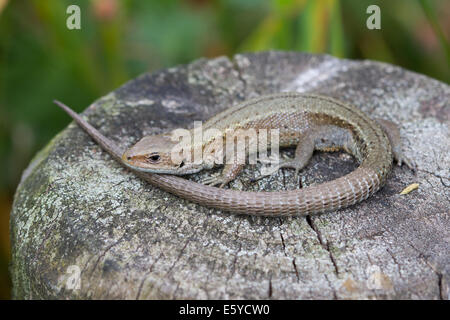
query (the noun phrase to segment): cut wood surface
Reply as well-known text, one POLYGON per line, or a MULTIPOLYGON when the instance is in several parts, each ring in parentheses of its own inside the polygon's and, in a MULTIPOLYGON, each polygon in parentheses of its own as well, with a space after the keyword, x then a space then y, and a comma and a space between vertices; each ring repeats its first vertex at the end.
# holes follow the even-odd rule
MULTIPOLYGON (((370 199, 346 209, 311 217, 267 218, 233 214, 203 207, 165 192, 143 181, 117 163, 98 146, 74 123, 54 138, 33 160, 25 172, 16 193, 11 218, 13 297, 23 299, 307 299, 449 299, 450 268, 450 155, 450 87, 446 84, 392 65, 371 61, 342 60, 328 56, 288 52, 265 52, 237 55, 232 58, 202 59, 189 64, 142 75, 95 102, 83 113, 88 121, 124 148, 131 145, 144 135, 160 133, 176 128, 192 128, 194 120, 205 120, 236 103, 265 94, 287 91, 307 92, 325 95, 356 105, 372 117, 392 120, 400 125, 404 153, 418 164, 416 175, 406 167, 395 167, 386 185, 370 199), (401 196, 401 191, 415 182, 419 188, 401 196)), ((316 153, 297 181, 292 169, 283 169, 273 176, 251 184, 250 179, 259 174, 259 165, 249 166, 229 188, 255 191, 303 188, 339 177, 355 169, 358 164, 346 153, 316 153)), ((186 178, 196 179, 219 172, 212 170, 186 178)))

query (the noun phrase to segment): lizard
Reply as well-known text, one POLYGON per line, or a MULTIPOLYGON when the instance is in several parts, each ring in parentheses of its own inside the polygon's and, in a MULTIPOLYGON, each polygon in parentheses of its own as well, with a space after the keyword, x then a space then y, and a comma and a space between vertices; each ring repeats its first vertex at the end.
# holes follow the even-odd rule
MULTIPOLYGON (((171 133, 165 133, 158 135, 145 136, 133 146, 124 152, 113 142, 102 134, 79 115, 61 102, 53 101, 64 110, 107 152, 116 160, 149 183, 178 196, 205 206, 220 209, 234 213, 267 216, 303 216, 337 210, 365 200, 379 190, 385 183, 392 169, 394 158, 400 166, 403 162, 414 171, 415 164, 402 155, 399 129, 394 123, 383 119, 373 120, 357 107, 326 96, 289 92, 262 96, 240 103, 214 116, 204 124, 204 128, 216 128, 219 132, 219 138, 223 139, 241 129, 256 128, 279 129, 279 143, 281 147, 297 144, 295 158, 282 161, 278 167, 294 168, 297 174, 308 162, 315 150, 324 151, 344 150, 354 156, 360 166, 348 174, 334 180, 300 189, 269 192, 263 191, 259 192, 241 191, 222 188, 238 175, 245 164, 235 162, 225 163, 221 176, 206 178, 203 184, 183 178, 179 175, 195 173, 213 167, 210 161, 197 162, 184 158, 173 162, 171 152, 177 142, 173 141, 171 133)), ((208 137, 192 144, 191 152, 198 146, 204 151, 218 136, 208 137)))

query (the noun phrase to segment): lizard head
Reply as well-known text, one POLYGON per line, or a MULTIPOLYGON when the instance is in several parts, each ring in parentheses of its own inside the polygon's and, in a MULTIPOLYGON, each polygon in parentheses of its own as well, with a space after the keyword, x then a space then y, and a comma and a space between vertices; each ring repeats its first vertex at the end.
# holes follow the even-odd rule
POLYGON ((204 168, 201 163, 194 163, 179 153, 174 152, 175 148, 179 146, 179 142, 172 139, 172 135, 170 132, 164 134, 148 136, 143 137, 143 138, 125 152, 122 157, 123 162, 132 169, 143 172, 166 174, 172 174, 179 175, 195 173, 200 171, 204 168))

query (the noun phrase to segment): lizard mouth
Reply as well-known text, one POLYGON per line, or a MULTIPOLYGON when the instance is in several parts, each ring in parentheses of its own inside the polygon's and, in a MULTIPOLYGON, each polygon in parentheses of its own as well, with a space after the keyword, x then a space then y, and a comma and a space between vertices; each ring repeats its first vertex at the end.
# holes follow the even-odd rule
POLYGON ((191 174, 196 173, 202 170, 202 168, 200 167, 193 167, 189 168, 184 162, 182 166, 181 166, 173 168, 172 167, 168 168, 150 168, 134 165, 127 156, 125 153, 122 157, 122 161, 125 166, 130 169, 136 171, 149 173, 160 174, 183 175, 191 174))

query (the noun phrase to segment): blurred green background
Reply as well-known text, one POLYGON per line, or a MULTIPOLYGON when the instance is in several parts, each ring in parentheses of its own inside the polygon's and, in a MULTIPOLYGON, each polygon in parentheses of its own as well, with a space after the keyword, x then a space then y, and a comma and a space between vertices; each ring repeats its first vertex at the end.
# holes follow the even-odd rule
POLYGON ((359 59, 372 59, 392 63, 448 83, 450 79, 450 51, 448 42, 450 31, 450 1, 446 0, 314 0, 173 0, 167 1, 143 0, 0 0, 0 299, 10 298, 10 281, 8 277, 9 245, 8 224, 13 195, 21 174, 33 155, 70 122, 69 117, 51 103, 56 97, 81 112, 90 103, 141 73, 188 62, 200 57, 231 56, 238 52, 274 49, 329 53, 335 56, 359 59), (366 26, 367 6, 375 4, 381 8, 381 30, 368 30, 366 26), (67 7, 76 3, 81 9, 81 30, 66 29, 67 7))

